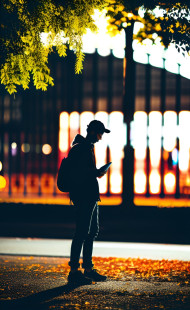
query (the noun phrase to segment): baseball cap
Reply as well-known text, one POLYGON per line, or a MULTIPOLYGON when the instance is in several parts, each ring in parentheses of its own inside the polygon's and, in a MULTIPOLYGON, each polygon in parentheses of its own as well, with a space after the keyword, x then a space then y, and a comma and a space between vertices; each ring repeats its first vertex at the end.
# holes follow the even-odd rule
POLYGON ((87 127, 87 131, 91 130, 96 132, 99 133, 110 133, 110 130, 105 128, 104 124, 100 121, 96 120, 92 120, 94 121, 91 121, 87 127))

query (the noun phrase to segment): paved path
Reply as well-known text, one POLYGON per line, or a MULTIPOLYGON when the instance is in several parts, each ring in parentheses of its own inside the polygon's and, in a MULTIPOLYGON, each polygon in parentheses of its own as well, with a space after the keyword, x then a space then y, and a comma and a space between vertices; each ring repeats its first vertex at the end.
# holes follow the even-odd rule
MULTIPOLYGON (((190 261, 190 245, 178 245, 162 244, 140 243, 111 242, 98 242, 98 241, 94 243, 94 250, 93 255, 103 257, 117 257, 126 258, 130 257, 135 258, 159 259, 166 259, 173 260, 173 259, 186 261, 190 261)), ((62 257, 69 257, 70 253, 71 240, 49 239, 42 239, 20 238, 0 238, 0 254, 15 255, 24 255, 62 257)))
POLYGON ((187 278, 179 278, 174 277, 169 282, 167 278, 163 279, 149 278, 135 279, 135 276, 131 276, 124 274, 122 280, 114 280, 108 277, 106 282, 76 287, 67 284, 67 269, 64 269, 64 264, 68 265, 68 258, 55 257, 32 257, 8 256, 2 255, 0 258, 0 309, 5 310, 32 310, 36 309, 47 310, 58 310, 62 309, 69 310, 127 310, 150 310, 154 309, 177 310, 190 310, 190 287, 187 282, 187 278), (63 264, 62 268, 59 267, 63 264))

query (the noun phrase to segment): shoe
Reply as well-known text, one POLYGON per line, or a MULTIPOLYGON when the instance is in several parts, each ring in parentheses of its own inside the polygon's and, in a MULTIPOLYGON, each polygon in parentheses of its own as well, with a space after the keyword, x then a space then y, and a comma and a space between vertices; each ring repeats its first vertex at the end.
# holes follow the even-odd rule
POLYGON ((92 280, 89 278, 85 277, 85 276, 81 271, 77 271, 75 272, 70 272, 68 276, 68 283, 70 284, 81 285, 85 285, 92 284, 92 280))
POLYGON ((98 273, 96 269, 92 269, 90 272, 84 271, 84 273, 85 277, 89 278, 93 281, 97 282, 106 281, 107 277, 98 273))

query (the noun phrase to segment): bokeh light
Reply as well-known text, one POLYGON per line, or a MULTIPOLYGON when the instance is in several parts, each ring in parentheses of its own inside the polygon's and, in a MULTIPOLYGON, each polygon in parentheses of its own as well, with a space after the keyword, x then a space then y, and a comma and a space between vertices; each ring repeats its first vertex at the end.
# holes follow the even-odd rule
POLYGON ((110 180, 111 186, 111 191, 114 195, 114 193, 117 194, 121 192, 122 182, 122 177, 120 173, 116 171, 113 171, 111 174, 110 180))
POLYGON ((14 141, 11 145, 12 150, 13 149, 16 149, 17 147, 17 143, 15 142, 14 141))
POLYGON ((134 141, 135 157, 138 160, 144 160, 146 155, 147 136, 147 115, 145 112, 141 112, 135 112, 134 117, 134 130, 133 137, 134 141))
POLYGON ((154 170, 152 170, 149 177, 150 189, 150 193, 155 194, 159 193, 160 191, 161 177, 159 171, 158 172, 155 168, 154 170))
POLYGON ((48 155, 52 152, 52 148, 49 144, 45 144, 42 146, 42 150, 43 154, 48 155))
POLYGON ((179 169, 183 172, 187 172, 189 168, 189 158, 190 140, 189 136, 190 128, 190 111, 181 111, 179 114, 179 140, 180 144, 179 159, 179 169))
POLYGON ((79 131, 80 123, 80 117, 78 112, 75 111, 71 113, 69 118, 70 132, 70 145, 74 139, 76 135, 79 131))
POLYGON ((165 188, 167 193, 174 193, 175 189, 176 182, 175 175, 171 172, 167 173, 164 177, 164 182, 165 188))
POLYGON ((5 188, 6 186, 6 180, 1 174, 0 176, 0 190, 5 188))
POLYGON ((12 156, 16 156, 17 152, 17 143, 16 142, 12 142, 11 147, 11 152, 12 156))
POLYGON ((142 170, 137 170, 139 171, 135 172, 134 178, 135 192, 135 193, 140 194, 141 194, 145 193, 146 189, 146 175, 144 171, 142 170))
POLYGON ((123 114, 124 113, 115 111, 115 112, 110 113, 109 118, 109 128, 112 132, 108 135, 110 152, 110 157, 112 164, 110 167, 110 192, 112 193, 116 193, 118 194, 122 192, 122 170, 123 148, 124 144, 125 146, 126 136, 126 126, 124 123, 124 119, 123 114))
POLYGON ((164 149, 169 152, 170 152, 174 149, 176 144, 177 128, 177 113, 173 111, 168 111, 164 113, 164 126, 163 130, 164 142, 164 149))
POLYGON ((160 163, 161 155, 161 144, 162 124, 162 117, 161 112, 155 111, 149 113, 149 126, 148 130, 149 138, 150 158, 150 161, 152 168, 158 168, 160 163))
POLYGON ((23 143, 21 146, 21 150, 25 153, 31 152, 30 151, 30 144, 28 143, 23 143))
POLYGON ((60 123, 59 138, 59 148, 61 152, 67 152, 69 143, 68 138, 69 138, 68 136, 69 120, 69 114, 67 112, 63 112, 60 114, 60 118, 59 125, 60 123))
MULTIPOLYGON (((139 111, 134 113, 134 120, 131 125, 131 144, 134 148, 135 159, 134 186, 135 194, 146 194, 147 178, 146 172, 147 162, 147 143, 149 143, 150 155, 150 169, 149 182, 150 186, 149 190, 151 195, 159 194, 161 190, 161 141, 163 135, 164 147, 163 154, 165 175, 164 176, 164 192, 167 194, 174 194, 176 186, 176 171, 167 171, 171 169, 176 169, 179 160, 179 168, 183 175, 183 180, 180 179, 181 188, 187 186, 189 163, 190 140, 187 134, 190 130, 190 111, 182 111, 179 115, 179 126, 177 126, 177 115, 175 111, 166 111, 163 115, 158 111, 153 111, 149 113, 149 120, 147 114, 143 111, 139 111), (176 141, 179 136, 180 146, 179 152, 176 147, 176 141), (164 117, 164 128, 161 124, 164 117), (149 121, 149 126, 147 128, 147 121, 149 121)), ((99 180, 100 188, 100 193, 106 194, 108 189, 108 181, 110 186, 110 193, 115 194, 121 194, 123 181, 123 151, 126 140, 126 125, 124 122, 124 117, 122 112, 114 111, 109 114, 103 111, 95 113, 89 111, 81 113, 74 111, 70 115, 66 112, 62 112, 60 116, 60 131, 59 135, 62 149, 61 157, 68 153, 70 146, 69 144, 77 133, 81 133, 85 138, 87 131, 86 131, 88 123, 95 119, 100 120, 111 130, 111 134, 104 134, 103 139, 99 143, 95 144, 96 164, 98 169, 109 160, 113 161, 108 174, 99 180)))

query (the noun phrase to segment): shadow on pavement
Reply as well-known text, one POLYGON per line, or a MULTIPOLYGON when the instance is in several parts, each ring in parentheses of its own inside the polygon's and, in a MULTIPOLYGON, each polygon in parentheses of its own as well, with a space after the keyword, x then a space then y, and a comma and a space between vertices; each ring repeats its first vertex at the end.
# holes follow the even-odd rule
POLYGON ((49 302, 54 298, 62 295, 63 294, 67 294, 74 290, 74 289, 79 287, 83 285, 73 285, 68 283, 66 285, 58 287, 30 295, 31 296, 23 297, 18 299, 10 300, 6 300, 0 301, 0 309, 4 310, 13 309, 13 310, 18 309, 22 310, 23 309, 34 309, 34 305, 37 310, 37 306, 40 305, 40 310, 47 309, 49 309, 49 303, 45 304, 40 304, 49 301, 49 302))

